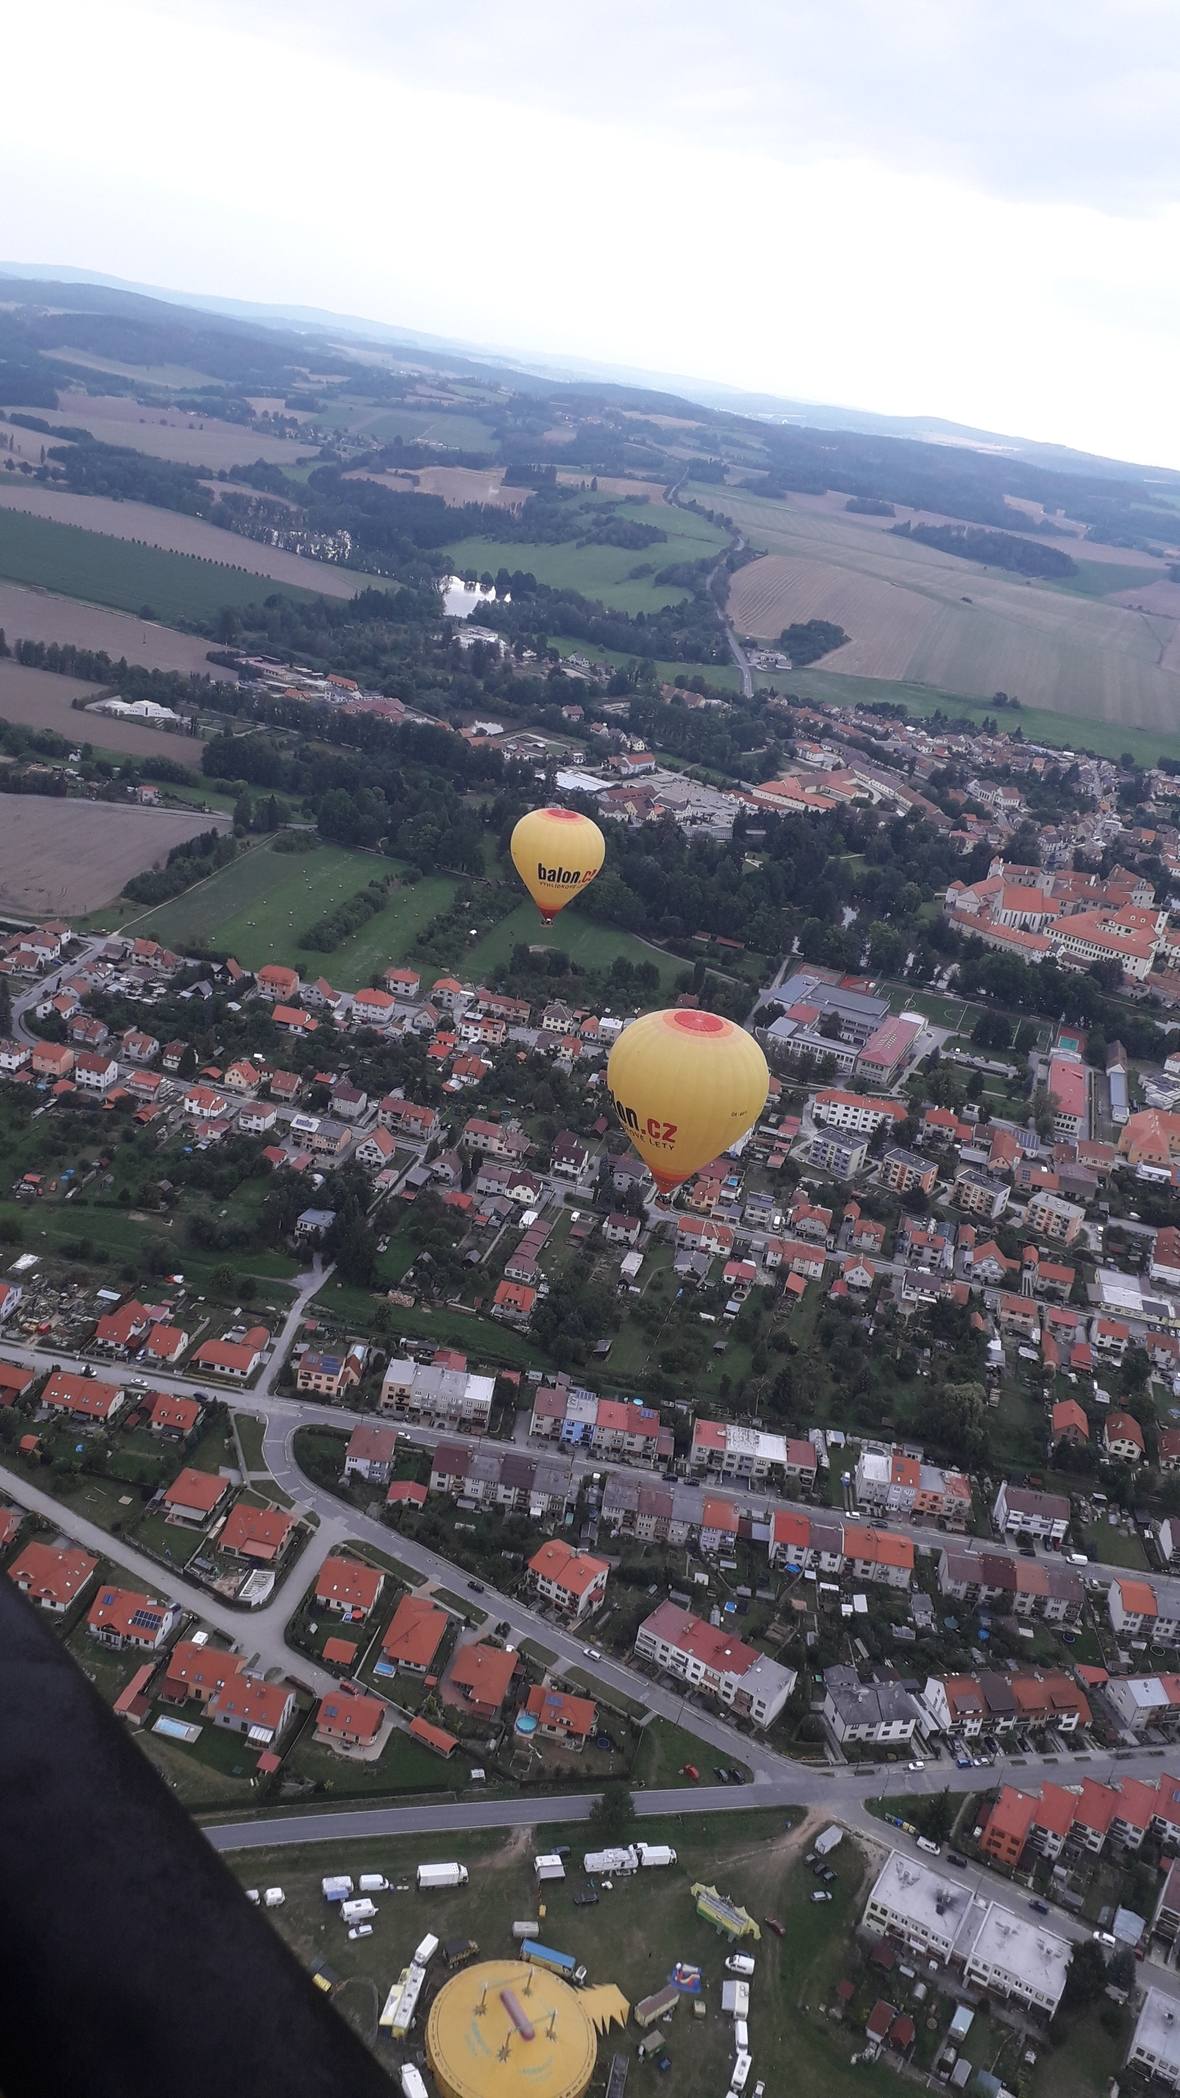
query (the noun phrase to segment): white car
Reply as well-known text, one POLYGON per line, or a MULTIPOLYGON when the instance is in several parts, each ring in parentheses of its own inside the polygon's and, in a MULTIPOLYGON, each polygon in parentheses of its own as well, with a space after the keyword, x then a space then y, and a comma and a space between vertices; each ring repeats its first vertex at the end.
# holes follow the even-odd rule
POLYGON ((920 1772, 924 1770, 925 1766, 924 1761, 919 1760, 911 1760, 907 1765, 908 1770, 914 1772, 920 1772))
POLYGON ((584 1656, 594 1661, 601 1661, 602 1657, 601 1651, 593 1647, 587 1647, 583 1649, 584 1656))

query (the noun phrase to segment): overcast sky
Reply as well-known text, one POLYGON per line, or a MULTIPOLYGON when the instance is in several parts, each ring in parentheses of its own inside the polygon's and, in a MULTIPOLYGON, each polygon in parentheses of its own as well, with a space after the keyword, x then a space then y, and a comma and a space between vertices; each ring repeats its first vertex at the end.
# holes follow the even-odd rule
POLYGON ((923 413, 1180 468, 1180 11, 1173 0, 702 0, 301 0, 87 0, 13 9, 5 25, 0 171, 5 259, 70 264, 191 291, 332 308, 481 343, 574 356, 891 413, 923 413))

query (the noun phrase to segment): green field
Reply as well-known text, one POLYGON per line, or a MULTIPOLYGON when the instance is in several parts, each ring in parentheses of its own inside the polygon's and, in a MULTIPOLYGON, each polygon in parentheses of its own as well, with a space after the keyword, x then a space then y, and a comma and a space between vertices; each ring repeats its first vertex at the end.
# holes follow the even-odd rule
POLYGON ((330 427, 371 438, 375 444, 384 444, 400 438, 455 450, 491 453, 495 445, 492 428, 473 414, 441 407, 386 407, 352 397, 339 397, 326 403, 317 420, 330 427))
POLYGON ((438 874, 393 889, 387 906, 332 952, 299 947, 298 936, 322 915, 381 874, 398 872, 398 863, 320 843, 311 853, 279 854, 270 841, 254 849, 189 892, 134 920, 139 931, 182 950, 203 944, 233 953, 243 967, 252 969, 272 960, 287 963, 311 980, 322 974, 342 990, 366 985, 387 966, 406 960, 425 925, 451 902, 457 885, 454 877, 438 874))
POLYGON ((689 966, 681 958, 667 955, 629 933, 595 921, 573 906, 550 926, 542 925, 532 904, 522 903, 470 948, 464 960, 465 973, 474 981, 483 981, 509 961, 513 947, 518 944, 559 949, 568 954, 573 962, 587 970, 606 969, 620 955, 632 962, 649 961, 660 971, 661 989, 669 991, 677 976, 689 966))
MULTIPOLYGON (((721 691, 740 693, 740 677, 735 664, 728 656, 724 664, 696 664, 660 659, 650 659, 650 666, 662 682, 674 683, 685 678, 703 677, 709 685, 721 691)), ((579 654, 596 663, 607 663, 616 668, 628 669, 637 661, 649 662, 625 651, 610 649, 569 637, 549 635, 549 643, 563 658, 579 654)), ((771 684, 774 680, 756 673, 757 682, 771 684)))
POLYGON ((952 717, 967 715, 980 723, 986 715, 996 720, 1002 733, 1010 733, 1018 724, 1026 741, 1116 758, 1128 751, 1139 763, 1152 764, 1161 756, 1180 758, 1180 731, 1153 730, 1022 704, 1019 711, 997 712, 990 699, 962 695, 911 682, 847 676, 818 668, 791 673, 755 674, 758 685, 786 686, 797 696, 838 705, 870 705, 883 700, 901 705, 913 719, 925 718, 940 710, 952 717))
POLYGON ((667 541, 637 549, 565 541, 554 544, 469 537, 455 542, 450 551, 458 573, 510 570, 530 570, 542 584, 557 588, 571 588, 614 609, 632 614, 682 602, 685 589, 656 583, 655 573, 674 563, 689 562, 723 550, 728 541, 724 531, 693 515, 647 505, 637 513, 642 521, 656 524, 667 533, 667 541), (653 573, 633 578, 636 567, 650 568, 653 573))
MULTIPOLYGON (((851 638, 825 664, 826 673, 875 684, 885 696, 902 684, 978 700, 1000 689, 1017 694, 1027 709, 1021 718, 1025 736, 1041 734, 1040 708, 1058 721, 1055 741, 1068 740, 1079 720, 1100 725, 1115 738, 1114 751, 1127 746, 1126 724, 1151 731, 1156 751, 1180 724, 1180 675, 1166 653, 1176 634, 1176 622, 1113 603, 1124 572, 1111 564, 1105 589, 1086 564, 1072 589, 1028 579, 947 553, 847 515, 836 497, 772 499, 742 490, 701 488, 690 491, 731 518, 753 548, 769 556, 736 570, 730 587, 729 608, 739 631, 773 640, 790 621, 818 617, 838 622, 851 638)), ((804 673, 788 677, 793 691, 808 683, 804 673)), ((1128 570, 1131 589, 1140 573, 1138 564, 1128 570)), ((1096 730, 1086 740, 1097 750, 1096 730)))
POLYGON ((0 513, 0 578, 136 613, 150 606, 153 617, 167 623, 208 619, 226 605, 245 605, 275 594, 309 602, 314 593, 185 554, 179 554, 5 508, 0 513))

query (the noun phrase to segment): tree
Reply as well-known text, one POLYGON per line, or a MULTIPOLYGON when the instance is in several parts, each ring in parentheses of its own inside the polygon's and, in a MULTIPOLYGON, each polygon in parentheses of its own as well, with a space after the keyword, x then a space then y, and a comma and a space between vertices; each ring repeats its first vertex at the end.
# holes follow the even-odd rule
POLYGON ((212 1271, 211 1284, 214 1291, 221 1296, 228 1296, 233 1293, 235 1285, 235 1277, 233 1268, 226 1263, 221 1263, 212 1271))
POLYGON ((1107 1978, 1106 1964, 1102 1950, 1092 1939, 1083 1939, 1075 1948, 1066 1979, 1062 2002, 1064 2008, 1087 2007, 1099 2001, 1104 1995, 1107 1978))
POLYGON ((620 1843, 628 1834, 635 1818, 635 1805, 632 1793, 622 1782, 608 1785, 591 1810, 588 1820, 592 1829, 606 1847, 620 1843))

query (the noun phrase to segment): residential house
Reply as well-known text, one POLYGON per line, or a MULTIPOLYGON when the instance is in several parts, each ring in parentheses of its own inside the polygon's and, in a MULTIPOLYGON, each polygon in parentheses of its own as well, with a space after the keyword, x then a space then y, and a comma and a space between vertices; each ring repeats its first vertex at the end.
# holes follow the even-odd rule
POLYGON ((56 1547, 32 1540, 7 1567, 8 1576, 33 1604, 54 1614, 64 1615, 85 1591, 98 1567, 98 1560, 79 1547, 56 1547))
POLYGON ((146 1652, 157 1652, 177 1627, 183 1614, 178 1604, 161 1602, 145 1594, 124 1589, 102 1586, 96 1595, 87 1615, 87 1628, 91 1636, 103 1644, 118 1649, 131 1648, 146 1652))
POLYGON ((92 1378, 54 1369, 40 1395, 39 1406, 84 1426, 102 1426, 112 1420, 125 1405, 127 1394, 123 1387, 92 1378))
POLYGON ((1110 1457, 1131 1464, 1141 1463, 1145 1455, 1145 1444, 1143 1431, 1136 1419, 1125 1411, 1116 1409, 1107 1414, 1103 1422, 1102 1435, 1105 1450, 1110 1457))
POLYGON ((315 1605, 351 1623, 363 1623, 371 1614, 382 1594, 385 1576, 378 1568, 334 1552, 325 1558, 316 1577, 315 1605))
POLYGON ((317 1707, 314 1725, 314 1739, 323 1745, 342 1751, 374 1748, 386 1720, 387 1707, 381 1698, 361 1693, 334 1691, 321 1698, 317 1707))
POLYGON ((434 1670, 439 1651, 451 1621, 447 1613, 424 1597, 406 1593, 400 1600, 381 1641, 381 1656, 389 1671, 424 1676, 434 1670))
POLYGON ((254 1564, 270 1567, 280 1562, 298 1527, 297 1516, 282 1510, 255 1507, 240 1499, 231 1510, 218 1538, 218 1549, 226 1555, 247 1560, 254 1564))
POLYGON ((593 1700, 537 1684, 529 1690, 523 1709, 528 1716, 536 1721, 536 1731, 542 1737, 579 1753, 598 1728, 597 1708, 593 1700))
POLYGON ((1005 1480, 999 1487, 992 1510, 992 1521, 998 1531, 1013 1534, 1023 1534, 1045 1543, 1060 1546, 1064 1541, 1070 1518, 1070 1506, 1067 1497, 1012 1486, 1005 1480))
POLYGON ((910 1741, 919 1719, 918 1706, 898 1681, 881 1679, 863 1683, 852 1666, 840 1665, 824 1670, 823 1715, 838 1743, 855 1742, 895 1745, 910 1741))
POLYGON ((393 1473, 398 1442, 398 1432, 395 1428, 365 1423, 353 1428, 345 1453, 343 1475, 346 1484, 355 1476, 374 1484, 388 1485, 393 1473))
POLYGON ((497 1718, 512 1688, 518 1667, 518 1654, 481 1642, 473 1642, 457 1648, 444 1678, 443 1695, 448 1702, 468 1707, 483 1721, 497 1718))
POLYGON ((604 1600, 609 1570, 609 1562, 592 1554, 575 1549, 559 1539, 549 1539, 544 1542, 528 1561, 528 1571, 538 1594, 566 1616, 578 1622, 598 1609, 604 1600))
POLYGON ((343 1351, 328 1351, 305 1349, 299 1360, 296 1376, 296 1388, 301 1393, 310 1393, 330 1399, 341 1399, 361 1381, 368 1353, 367 1345, 356 1342, 343 1351))
POLYGON ((162 1502, 166 1521, 196 1527, 204 1527, 221 1509, 232 1489, 230 1481, 216 1474, 185 1467, 164 1491, 162 1502))

